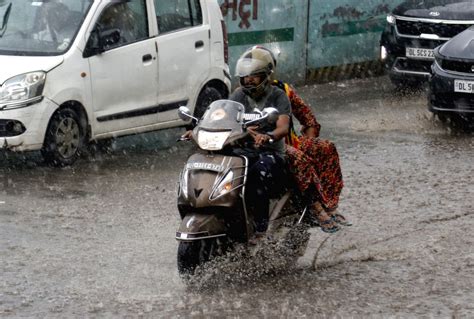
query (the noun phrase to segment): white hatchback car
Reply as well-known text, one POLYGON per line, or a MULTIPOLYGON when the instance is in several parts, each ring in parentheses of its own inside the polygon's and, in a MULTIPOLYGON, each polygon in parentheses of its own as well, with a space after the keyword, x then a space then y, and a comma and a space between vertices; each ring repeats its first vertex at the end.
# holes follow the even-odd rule
POLYGON ((229 96, 230 82, 226 29, 217 0, 0 0, 0 148, 15 151, 41 150, 46 160, 56 165, 70 165, 76 160, 81 149, 87 142, 183 125, 178 116, 177 107, 185 105, 194 110, 194 115, 200 117, 210 102, 229 96))

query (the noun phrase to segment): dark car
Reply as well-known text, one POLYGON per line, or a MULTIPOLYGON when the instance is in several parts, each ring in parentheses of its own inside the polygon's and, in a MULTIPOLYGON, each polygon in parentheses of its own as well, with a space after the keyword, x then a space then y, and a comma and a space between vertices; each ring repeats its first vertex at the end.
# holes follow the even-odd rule
POLYGON ((387 26, 381 37, 381 57, 392 81, 397 87, 420 84, 429 79, 431 65, 434 59, 433 49, 442 44, 474 24, 474 0, 434 0, 428 1, 418 0, 404 1, 387 16, 387 26))
POLYGON ((467 123, 471 122, 474 117, 474 27, 471 27, 450 40, 443 45, 434 50, 435 62, 432 66, 432 75, 430 80, 429 103, 429 110, 437 115, 442 119, 449 117, 456 120, 460 119, 467 123))

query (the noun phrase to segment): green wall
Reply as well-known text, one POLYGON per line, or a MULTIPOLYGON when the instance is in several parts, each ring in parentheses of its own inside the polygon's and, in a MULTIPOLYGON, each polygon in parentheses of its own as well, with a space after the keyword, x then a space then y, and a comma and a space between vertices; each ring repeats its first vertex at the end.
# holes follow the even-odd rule
POLYGON ((229 33, 230 57, 230 67, 233 76, 235 64, 239 56, 248 48, 256 44, 262 44, 276 52, 280 53, 278 57, 279 74, 286 74, 285 79, 299 81, 305 77, 306 67, 306 34, 307 26, 305 22, 308 10, 307 0, 219 0, 229 33))
POLYGON ((323 0, 311 1, 309 12, 308 57, 307 65, 310 70, 328 66, 358 63, 377 59, 379 54, 379 47, 380 35, 386 24, 386 15, 398 4, 403 1, 385 0, 335 0, 331 1, 323 0))
POLYGON ((231 72, 234 72, 235 62, 245 49, 256 44, 262 44, 279 53, 278 77, 293 83, 301 83, 306 81, 308 72, 328 66, 336 66, 374 60, 378 58, 380 34, 385 25, 385 16, 402 0, 366 0, 362 1, 342 0, 218 0, 228 27, 230 50, 230 62, 231 72))

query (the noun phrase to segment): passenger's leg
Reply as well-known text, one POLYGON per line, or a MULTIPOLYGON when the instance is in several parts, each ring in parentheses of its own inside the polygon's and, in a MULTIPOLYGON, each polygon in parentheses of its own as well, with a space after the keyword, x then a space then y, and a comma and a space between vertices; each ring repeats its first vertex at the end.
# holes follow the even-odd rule
POLYGON ((314 138, 301 137, 299 148, 310 160, 320 181, 321 185, 322 204, 329 210, 333 210, 337 208, 339 200, 339 197, 343 187, 343 181, 339 158, 337 150, 334 144, 330 141, 314 138))

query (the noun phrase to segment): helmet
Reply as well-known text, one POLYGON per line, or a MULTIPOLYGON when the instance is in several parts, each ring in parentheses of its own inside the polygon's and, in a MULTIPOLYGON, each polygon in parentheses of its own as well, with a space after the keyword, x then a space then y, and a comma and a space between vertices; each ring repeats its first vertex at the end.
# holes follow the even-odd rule
POLYGON ((256 45, 251 48, 252 49, 259 49, 267 51, 270 55, 273 61, 273 68, 275 71, 275 69, 277 65, 277 60, 273 51, 263 46, 259 45, 256 45))
POLYGON ((275 61, 273 54, 266 48, 256 46, 249 49, 245 52, 242 55, 238 60, 236 66, 236 74, 240 79, 240 84, 244 92, 248 95, 255 97, 262 95, 269 83, 270 77, 275 68, 275 61), (260 84, 256 85, 246 85, 243 80, 244 78, 249 76, 261 76, 262 80, 260 84))

